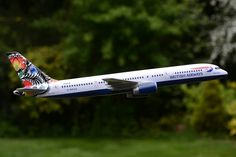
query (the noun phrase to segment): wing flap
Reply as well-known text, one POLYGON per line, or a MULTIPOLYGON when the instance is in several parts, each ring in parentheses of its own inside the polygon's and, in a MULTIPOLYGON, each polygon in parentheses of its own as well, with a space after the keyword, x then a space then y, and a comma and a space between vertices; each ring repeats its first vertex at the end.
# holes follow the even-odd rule
POLYGON ((120 91, 127 90, 131 90, 135 88, 137 86, 138 82, 124 80, 112 78, 107 78, 103 79, 105 81, 109 84, 107 85, 110 85, 114 91, 120 91))

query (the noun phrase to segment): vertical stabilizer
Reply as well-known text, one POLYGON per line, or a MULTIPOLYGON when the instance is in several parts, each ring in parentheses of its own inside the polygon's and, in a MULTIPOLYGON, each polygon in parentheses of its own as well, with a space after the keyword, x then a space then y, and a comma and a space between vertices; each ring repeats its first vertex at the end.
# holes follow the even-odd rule
POLYGON ((25 88, 26 87, 47 83, 53 79, 47 75, 34 65, 18 52, 10 52, 8 53, 7 54, 8 58, 12 64, 22 82, 25 88))

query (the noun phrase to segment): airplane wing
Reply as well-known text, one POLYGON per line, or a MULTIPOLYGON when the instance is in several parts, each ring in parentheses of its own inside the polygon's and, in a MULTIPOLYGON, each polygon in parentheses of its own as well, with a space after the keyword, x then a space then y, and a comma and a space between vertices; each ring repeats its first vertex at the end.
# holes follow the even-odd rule
POLYGON ((134 89, 137 85, 139 83, 137 82, 124 80, 112 78, 106 78, 102 80, 106 81, 108 84, 109 85, 110 85, 114 91, 130 90, 134 89))

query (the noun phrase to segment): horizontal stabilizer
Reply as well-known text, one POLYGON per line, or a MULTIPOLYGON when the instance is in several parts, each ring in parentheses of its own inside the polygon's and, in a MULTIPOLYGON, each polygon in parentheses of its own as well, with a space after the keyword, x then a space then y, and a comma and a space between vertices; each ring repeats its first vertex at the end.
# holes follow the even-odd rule
POLYGON ((29 95, 33 96, 36 95, 41 94, 47 91, 47 89, 45 89, 34 87, 25 87, 21 88, 17 88, 13 93, 16 95, 24 96, 25 95, 29 95))

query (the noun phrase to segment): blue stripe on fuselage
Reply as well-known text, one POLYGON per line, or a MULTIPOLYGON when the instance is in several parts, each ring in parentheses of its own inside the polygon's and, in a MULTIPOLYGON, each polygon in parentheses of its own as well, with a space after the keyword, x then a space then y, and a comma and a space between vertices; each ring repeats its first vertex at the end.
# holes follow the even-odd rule
POLYGON ((73 97, 71 98, 76 97, 84 97, 88 96, 86 97, 93 96, 97 96, 101 95, 112 94, 112 91, 109 89, 103 89, 99 90, 87 91, 83 92, 69 93, 59 95, 45 96, 48 98, 64 98, 73 97))

